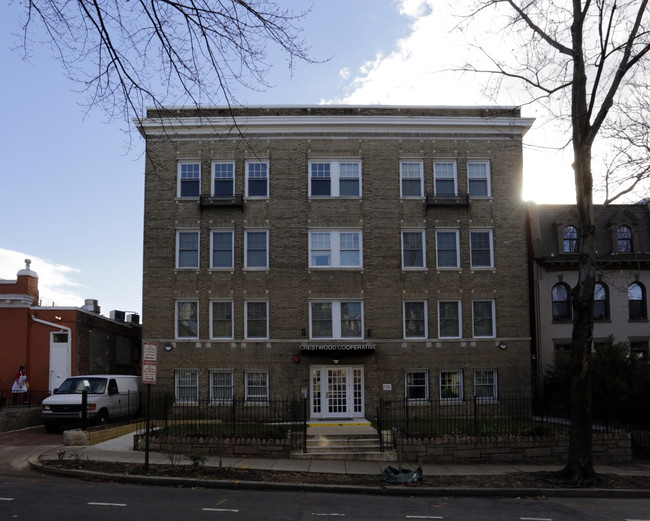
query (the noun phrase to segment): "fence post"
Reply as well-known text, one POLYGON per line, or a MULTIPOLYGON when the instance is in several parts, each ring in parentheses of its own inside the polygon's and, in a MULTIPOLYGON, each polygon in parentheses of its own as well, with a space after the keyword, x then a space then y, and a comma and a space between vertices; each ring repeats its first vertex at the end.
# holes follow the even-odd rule
POLYGON ((473 402, 474 422, 474 435, 477 436, 479 431, 478 428, 478 415, 477 398, 475 395, 473 398, 473 402))
POLYGON ((382 418, 382 400, 380 397, 379 401, 379 405, 377 407, 377 427, 379 436, 380 452, 384 453, 384 446, 382 418))
POLYGON ((303 448, 303 453, 307 453, 307 426, 308 422, 307 417, 307 397, 303 398, 303 445, 302 450, 303 448))

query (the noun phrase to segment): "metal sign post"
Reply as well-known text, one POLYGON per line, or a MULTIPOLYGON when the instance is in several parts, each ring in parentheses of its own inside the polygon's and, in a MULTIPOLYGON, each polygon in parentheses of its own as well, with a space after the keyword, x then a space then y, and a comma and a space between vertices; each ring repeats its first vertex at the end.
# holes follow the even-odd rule
POLYGON ((143 345, 143 360, 142 383, 147 384, 147 403, 145 425, 145 471, 148 471, 149 463, 150 432, 151 408, 151 384, 157 383, 157 343, 144 342, 143 345))

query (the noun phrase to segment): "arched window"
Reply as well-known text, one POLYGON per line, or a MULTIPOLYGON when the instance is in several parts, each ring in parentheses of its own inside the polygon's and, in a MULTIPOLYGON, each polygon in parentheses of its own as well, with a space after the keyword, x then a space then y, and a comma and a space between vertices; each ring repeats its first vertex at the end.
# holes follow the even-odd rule
POLYGON ((563 253, 578 253, 578 232, 576 226, 569 225, 564 228, 563 233, 563 253))
POLYGON ((646 295, 645 288, 640 283, 636 282, 629 285, 628 290, 629 320, 643 320, 647 319, 646 295))
POLYGON ((568 286, 562 283, 559 283, 552 287, 552 317, 553 321, 566 321, 571 320, 571 311, 570 294, 568 286))
POLYGON ((620 253, 633 253, 633 240, 631 228, 625 225, 620 225, 617 230, 617 242, 616 251, 620 253))
POLYGON ((594 288, 594 303, 593 316, 594 320, 609 320, 609 313, 608 290, 605 284, 597 282, 594 288))

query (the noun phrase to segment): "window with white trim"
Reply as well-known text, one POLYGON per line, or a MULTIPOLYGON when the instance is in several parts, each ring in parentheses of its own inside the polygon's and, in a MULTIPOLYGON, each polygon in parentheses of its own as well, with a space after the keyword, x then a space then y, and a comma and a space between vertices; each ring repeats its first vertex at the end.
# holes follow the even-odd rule
POLYGON ((436 233, 436 243, 437 265, 438 268, 460 268, 459 242, 459 234, 458 230, 438 230, 436 233))
POLYGON ((248 339, 265 339, 269 337, 268 324, 268 301, 246 301, 245 306, 246 326, 245 337, 248 339))
POLYGON ((309 162, 309 173, 310 177, 309 192, 310 197, 361 197, 361 161, 357 160, 313 160, 309 162))
POLYGON ((175 401, 182 403, 197 403, 199 399, 199 372, 195 369, 174 369, 175 395, 175 401))
POLYGON ((494 265, 492 230, 475 230, 470 232, 471 268, 492 268, 494 265))
POLYGON ((361 301, 314 301, 310 303, 310 338, 327 338, 336 339, 359 338, 363 338, 363 305, 361 301))
POLYGON ((212 195, 218 197, 226 197, 233 196, 235 192, 235 162, 214 161, 212 165, 213 184, 212 189, 212 195))
POLYGON ((497 370, 493 369, 484 369, 474 371, 474 395, 477 400, 494 400, 498 399, 498 375, 497 370))
POLYGON ((434 193, 438 196, 454 196, 458 194, 457 183, 457 170, 455 161, 436 161, 434 164, 434 193))
POLYGON ((405 301, 403 304, 404 330, 404 338, 427 338, 428 334, 427 329, 427 305, 426 301, 405 301))
POLYGON ((405 374, 405 393, 406 397, 409 402, 425 402, 429 400, 429 371, 425 369, 419 369, 415 370, 407 370, 405 374))
POLYGON ((199 231, 177 231, 177 245, 176 268, 199 268, 199 231))
POLYGON ((472 302, 473 310, 473 336, 476 338, 491 338, 495 337, 495 301, 491 300, 476 300, 472 302))
POLYGON ((267 370, 245 370, 245 401, 248 402, 264 403, 269 401, 269 375, 267 370))
POLYGON ((470 197, 491 197, 491 190, 490 167, 489 161, 469 161, 467 164, 468 186, 468 190, 470 197))
POLYGON ((268 269, 268 230, 249 230, 245 232, 245 269, 268 269))
POLYGON ((210 316, 211 323, 210 337, 214 339, 231 339, 234 337, 233 316, 233 301, 211 301, 210 316))
POLYGON ((424 231, 416 230, 418 231, 402 231, 402 265, 403 269, 421 269, 425 268, 425 238, 424 231))
POLYGON ((362 232, 353 230, 318 230, 309 232, 310 264, 310 268, 335 268, 362 267, 362 232))
POLYGON ((197 198, 200 196, 201 183, 201 166, 200 162, 178 162, 178 197, 197 198))
POLYGON ((215 369, 210 371, 210 401, 213 403, 232 403, 234 394, 234 372, 230 369, 215 369))
POLYGON ((438 315, 439 329, 438 334, 439 338, 460 338, 462 329, 461 310, 461 300, 453 300, 449 301, 438 301, 438 315))
POLYGON ((423 178, 423 165, 422 161, 413 161, 403 160, 405 161, 400 161, 401 197, 422 197, 424 193, 423 178))
POLYGON ((213 230, 211 233, 211 268, 218 269, 232 269, 234 266, 234 231, 230 230, 213 230))
POLYGON ((176 326, 175 337, 179 339, 197 339, 199 336, 198 301, 194 300, 189 300, 187 301, 176 301, 176 326))
POLYGON ((440 370, 440 397, 441 401, 462 401, 464 397, 463 382, 463 370, 440 370))
POLYGON ((253 198, 269 198, 269 165, 268 161, 246 161, 246 197, 253 198))

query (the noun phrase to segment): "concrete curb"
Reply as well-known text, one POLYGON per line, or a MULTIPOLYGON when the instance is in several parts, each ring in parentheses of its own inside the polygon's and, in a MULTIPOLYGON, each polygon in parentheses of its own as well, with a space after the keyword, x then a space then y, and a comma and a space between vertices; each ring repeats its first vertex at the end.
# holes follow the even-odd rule
POLYGON ((541 489, 449 488, 439 488, 403 485, 392 485, 380 484, 376 486, 308 484, 235 480, 213 480, 194 478, 170 477, 120 474, 112 474, 80 469, 66 469, 42 464, 38 456, 33 456, 28 459, 32 469, 46 474, 77 478, 82 480, 180 487, 193 487, 248 490, 270 490, 378 495, 413 496, 480 497, 567 497, 633 499, 650 499, 650 490, 632 489, 541 489))

